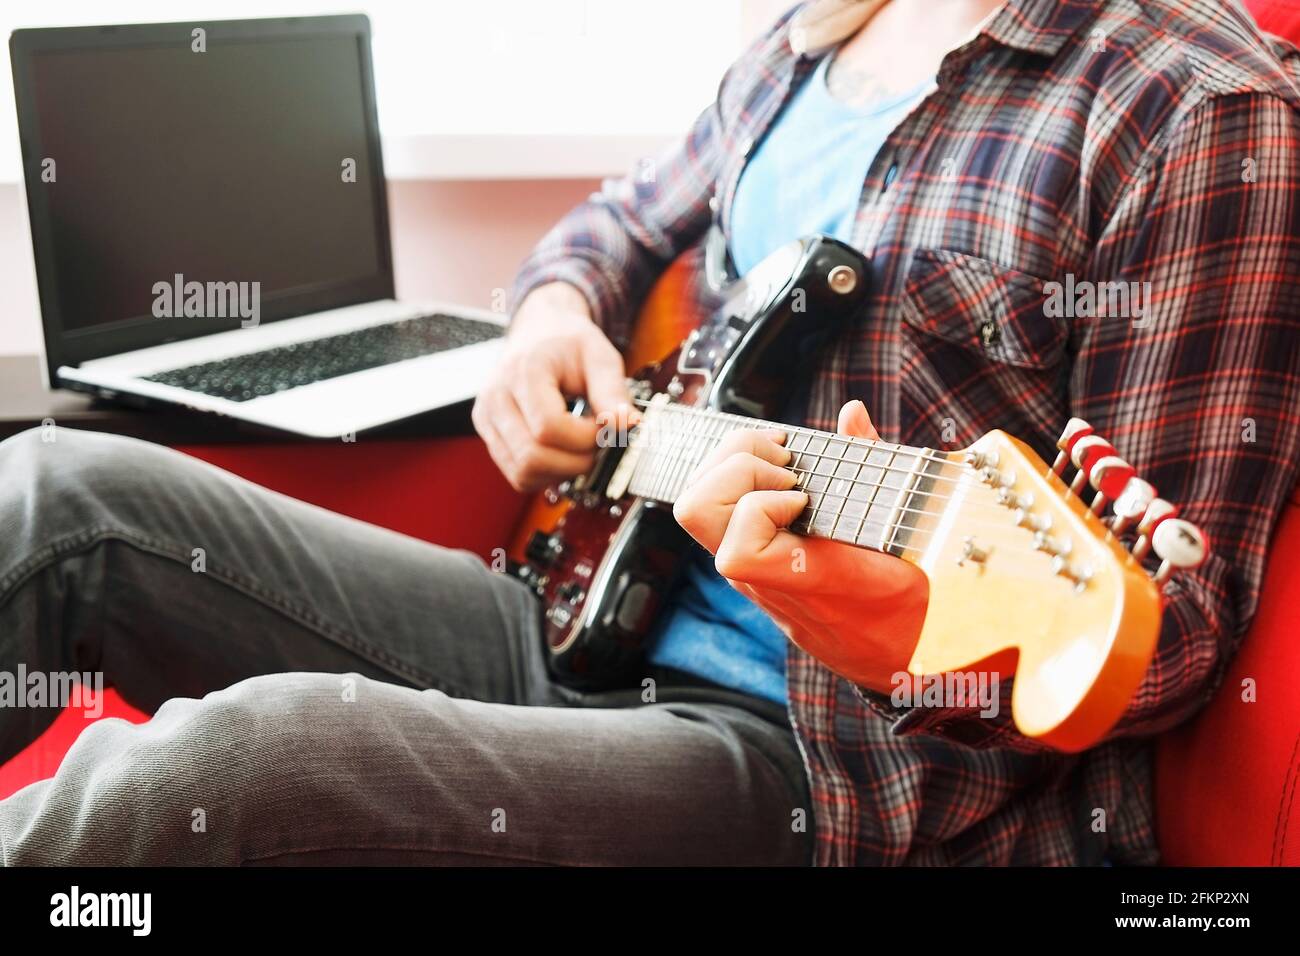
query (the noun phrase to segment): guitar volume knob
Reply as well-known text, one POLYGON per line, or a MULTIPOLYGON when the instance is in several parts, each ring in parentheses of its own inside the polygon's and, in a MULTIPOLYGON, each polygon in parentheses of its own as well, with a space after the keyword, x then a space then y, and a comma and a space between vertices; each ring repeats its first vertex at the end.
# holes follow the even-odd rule
POLYGON ((858 284, 858 277, 856 271, 849 266, 841 264, 830 269, 827 275, 828 285, 833 292, 842 295, 847 295, 853 292, 858 284))
POLYGON ((558 559, 563 552, 563 545, 557 536, 539 530, 533 532, 525 547, 525 555, 529 562, 536 567, 541 568, 549 567, 558 559))

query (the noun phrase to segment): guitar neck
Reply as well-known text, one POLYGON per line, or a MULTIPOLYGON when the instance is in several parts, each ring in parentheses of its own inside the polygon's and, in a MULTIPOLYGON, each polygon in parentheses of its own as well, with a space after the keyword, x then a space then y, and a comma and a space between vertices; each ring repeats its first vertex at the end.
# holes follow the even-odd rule
POLYGON ((785 432, 792 459, 788 466, 798 477, 797 487, 808 495, 809 504, 789 528, 796 533, 827 538, 900 555, 908 549, 906 541, 920 516, 933 513, 927 504, 945 500, 930 491, 952 463, 947 456, 922 448, 846 436, 687 406, 654 402, 648 407, 620 465, 629 491, 636 496, 668 504, 675 502, 700 464, 727 434, 737 430, 777 428, 785 432))

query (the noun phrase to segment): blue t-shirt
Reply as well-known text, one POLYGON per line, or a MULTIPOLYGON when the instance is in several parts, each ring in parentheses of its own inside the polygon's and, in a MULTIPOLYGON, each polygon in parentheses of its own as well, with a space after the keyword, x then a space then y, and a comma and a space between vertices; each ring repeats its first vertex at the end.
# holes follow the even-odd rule
MULTIPOLYGON (((731 254, 738 273, 743 275, 775 249, 806 234, 820 233, 851 241, 861 193, 870 166, 883 143, 922 96, 929 84, 859 109, 834 100, 826 85, 828 55, 792 98, 745 169, 737 187, 731 212, 731 254)), ((771 618, 717 574, 710 555, 698 551, 687 564, 682 585, 661 618, 651 644, 650 661, 655 664, 680 670, 749 694, 784 704, 787 699, 785 679, 786 638, 771 618)))

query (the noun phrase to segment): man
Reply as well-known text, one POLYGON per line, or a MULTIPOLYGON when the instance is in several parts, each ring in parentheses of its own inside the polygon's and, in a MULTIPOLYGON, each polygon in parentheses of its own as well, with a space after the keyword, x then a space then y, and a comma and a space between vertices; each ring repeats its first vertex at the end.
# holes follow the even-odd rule
MULTIPOLYGON (((90 435, 43 446, 29 436, 0 445, 0 516, 8 540, 0 573, 0 660, 51 670, 101 668, 129 701, 160 710, 143 728, 104 721, 84 733, 55 778, 0 802, 0 840, 8 862, 201 862, 378 861, 580 863, 1135 863, 1155 860, 1147 740, 1193 713, 1212 691, 1256 607, 1268 535, 1296 475, 1300 386, 1300 99, 1265 42, 1235 5, 1217 0, 1009 0, 818 0, 786 16, 728 72, 713 106, 647 182, 613 184, 557 225, 522 269, 507 359, 475 407, 475 421, 502 469, 520 489, 581 471, 590 461, 596 426, 565 415, 564 395, 586 394, 601 414, 627 415, 619 353, 637 304, 665 265, 705 237, 715 208, 737 272, 809 227, 839 235, 872 257, 873 295, 858 324, 830 346, 801 398, 808 424, 917 444, 960 445, 989 427, 1004 427, 1046 453, 1069 414, 1086 418, 1214 540, 1212 559, 1170 586, 1159 650, 1125 716, 1096 750, 1065 757, 1017 734, 1005 704, 993 720, 966 709, 893 708, 889 679, 906 664, 927 601, 923 576, 901 560, 822 542, 802 575, 789 574, 784 526, 800 509, 778 432, 736 438, 701 468, 676 514, 715 562, 695 560, 648 656, 659 702, 643 705, 635 693, 580 696, 546 677, 533 595, 470 559, 317 512, 160 449, 90 435), (1044 287, 1071 281, 1150 283, 1131 315, 1098 317, 1046 307, 1044 287), (207 574, 189 572, 191 542, 209 542, 207 574)), ((40 714, 0 721, 0 757, 39 731, 40 714)))

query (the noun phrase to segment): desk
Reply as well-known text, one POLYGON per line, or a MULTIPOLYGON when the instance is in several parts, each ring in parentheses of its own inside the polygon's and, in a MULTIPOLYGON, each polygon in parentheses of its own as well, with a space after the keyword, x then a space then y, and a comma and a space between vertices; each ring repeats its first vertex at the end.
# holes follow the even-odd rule
MULTIPOLYGON (((86 394, 64 390, 46 391, 42 382, 42 364, 38 355, 0 356, 0 440, 52 418, 58 426, 88 429, 130 436, 167 445, 338 443, 296 436, 258 425, 176 407, 138 408, 104 402, 86 394)), ((469 416, 470 402, 465 402, 361 434, 358 440, 420 439, 473 435, 469 416)))

